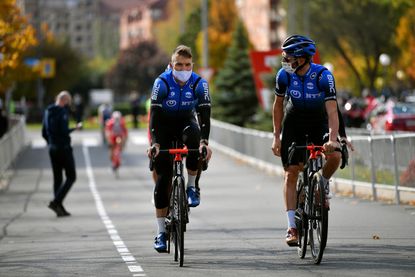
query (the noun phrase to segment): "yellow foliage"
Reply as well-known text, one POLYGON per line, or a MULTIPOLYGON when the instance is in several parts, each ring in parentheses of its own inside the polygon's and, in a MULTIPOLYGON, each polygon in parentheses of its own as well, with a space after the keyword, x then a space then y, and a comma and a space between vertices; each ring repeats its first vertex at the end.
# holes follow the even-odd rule
POLYGON ((212 0, 210 9, 209 14, 209 25, 208 29, 209 39, 209 66, 213 68, 216 71, 222 67, 227 55, 227 50, 231 43, 233 30, 234 30, 236 20, 238 16, 234 0, 212 0))
POLYGON ((411 7, 406 14, 406 15, 401 18, 398 26, 396 34, 397 36, 396 40, 398 45, 401 50, 401 57, 399 63, 404 70, 407 75, 410 79, 415 80, 415 33, 414 35, 415 27, 415 7, 411 7))
POLYGON ((35 31, 32 26, 28 25, 27 20, 21 13, 16 5, 14 0, 2 0, 0 7, 0 38, 1 36, 0 52, 2 55, 0 59, 0 95, 15 81, 22 78, 22 73, 27 73, 27 69, 22 60, 23 53, 30 47, 36 45, 35 31))

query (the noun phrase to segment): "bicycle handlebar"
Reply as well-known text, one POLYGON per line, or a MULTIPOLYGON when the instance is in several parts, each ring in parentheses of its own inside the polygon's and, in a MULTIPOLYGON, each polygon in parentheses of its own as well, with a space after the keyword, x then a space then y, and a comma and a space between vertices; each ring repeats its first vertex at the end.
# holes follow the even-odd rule
MULTIPOLYGON (((316 155, 317 155, 325 152, 324 147, 324 146, 315 145, 311 144, 311 145, 298 146, 297 147, 296 142, 293 142, 289 148, 288 151, 288 160, 290 164, 296 149, 306 149, 310 151, 310 157, 315 159, 316 155)), ((335 147, 335 151, 341 152, 342 156, 342 162, 340 166, 341 170, 342 169, 347 165, 348 161, 348 156, 347 145, 343 143, 341 143, 341 148, 335 147)))
MULTIPOLYGON (((159 153, 167 153, 173 155, 178 155, 182 156, 183 155, 187 155, 188 153, 192 153, 199 152, 199 149, 188 149, 187 147, 183 147, 184 148, 159 149, 159 153)), ((203 171, 207 169, 207 161, 206 163, 207 150, 206 146, 202 146, 202 151, 199 156, 203 159, 202 168, 203 171)), ((154 156, 156 153, 156 148, 152 147, 150 152, 151 156, 150 160, 149 167, 151 171, 154 169, 154 156)))

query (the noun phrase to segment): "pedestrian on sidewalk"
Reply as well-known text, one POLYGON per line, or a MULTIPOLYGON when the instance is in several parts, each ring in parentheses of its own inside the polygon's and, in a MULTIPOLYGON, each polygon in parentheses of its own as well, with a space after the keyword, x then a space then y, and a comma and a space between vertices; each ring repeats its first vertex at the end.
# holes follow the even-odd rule
POLYGON ((47 141, 53 173, 53 180, 54 199, 49 203, 48 207, 54 211, 58 217, 66 216, 70 216, 70 213, 66 211, 63 205, 63 201, 76 179, 76 174, 75 163, 72 150, 70 132, 81 129, 82 124, 78 123, 75 128, 69 129, 69 108, 72 98, 68 91, 62 91, 57 95, 55 103, 47 107, 44 113, 42 127, 42 136, 47 141), (66 180, 63 180, 63 172, 65 170, 66 180))

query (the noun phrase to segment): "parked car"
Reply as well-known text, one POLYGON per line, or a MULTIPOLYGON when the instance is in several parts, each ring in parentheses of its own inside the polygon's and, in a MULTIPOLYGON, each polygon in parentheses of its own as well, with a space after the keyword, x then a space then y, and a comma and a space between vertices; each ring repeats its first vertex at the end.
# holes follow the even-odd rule
POLYGON ((347 127, 364 128, 368 117, 372 111, 381 101, 375 97, 369 96, 371 97, 359 98, 351 98, 345 103, 343 111, 342 110, 344 120, 347 127))
POLYGON ((408 103, 388 101, 384 104, 379 105, 371 112, 369 116, 367 128, 373 132, 398 131, 411 131, 415 132, 415 103, 408 103))

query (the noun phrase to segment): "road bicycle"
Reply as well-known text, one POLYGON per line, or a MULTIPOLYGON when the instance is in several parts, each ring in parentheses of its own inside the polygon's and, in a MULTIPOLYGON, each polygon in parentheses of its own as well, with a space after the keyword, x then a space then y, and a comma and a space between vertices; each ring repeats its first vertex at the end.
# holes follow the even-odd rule
POLYGON ((115 144, 114 142, 111 158, 112 168, 116 174, 118 170, 121 165, 121 161, 122 143, 122 138, 119 136, 118 135, 115 139, 115 144))
MULTIPOLYGON (((167 242, 167 253, 170 253, 170 245, 172 240, 175 247, 174 250, 174 261, 179 261, 179 266, 182 267, 184 262, 184 233, 186 230, 186 224, 189 223, 189 209, 185 186, 185 179, 183 173, 183 157, 192 152, 199 152, 199 149, 189 149, 185 146, 180 148, 177 142, 175 144, 175 148, 169 149, 161 149, 159 154, 168 154, 173 155, 173 172, 172 185, 170 193, 170 198, 168 210, 168 214, 166 218, 166 229, 168 241, 167 242)), ((202 161, 205 160, 207 153, 207 149, 203 147, 200 157, 202 161)), ((153 170, 154 157, 150 161, 150 170, 153 170)), ((153 157, 155 153, 155 148, 150 150, 153 157)), ((203 170, 206 170, 206 162, 203 165, 203 170)), ((198 175, 200 175, 200 169, 198 175)))
POLYGON ((307 160, 302 172, 300 172, 296 187, 297 193, 297 203, 295 216, 298 235, 298 254, 300 258, 304 258, 306 253, 307 245, 309 244, 313 260, 315 264, 320 264, 326 246, 328 233, 328 215, 329 209, 328 198, 326 200, 325 187, 320 170, 322 169, 324 160, 323 154, 324 150, 323 146, 317 146, 312 144, 304 146, 297 146, 294 141, 289 149, 289 159, 291 159, 296 149, 306 149, 307 160))

